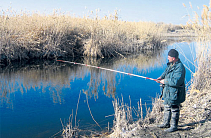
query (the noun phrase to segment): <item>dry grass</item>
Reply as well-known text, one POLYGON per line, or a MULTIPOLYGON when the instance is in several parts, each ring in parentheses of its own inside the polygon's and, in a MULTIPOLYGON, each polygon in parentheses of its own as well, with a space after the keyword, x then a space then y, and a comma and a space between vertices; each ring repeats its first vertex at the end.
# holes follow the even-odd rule
POLYGON ((131 107, 131 105, 125 104, 122 97, 122 100, 116 99, 113 102, 114 109, 115 113, 114 116, 114 120, 112 132, 108 137, 117 138, 123 138, 128 137, 126 138, 133 137, 139 137, 139 131, 142 129, 144 129, 155 123, 159 123, 162 118, 161 113, 163 110, 164 109, 162 100, 158 99, 160 98, 155 98, 155 100, 153 102, 153 108, 152 110, 145 105, 142 104, 141 100, 141 98, 139 103, 138 101, 138 108, 131 107), (144 105, 146 110, 146 114, 147 115, 143 116, 143 109, 144 105), (135 116, 139 118, 138 121, 133 122, 135 121, 134 120, 133 118, 135 113, 135 116))
POLYGON ((127 22, 118 20, 117 14, 101 19, 98 17, 91 18, 85 17, 83 18, 75 17, 65 14, 61 14, 55 11, 52 15, 43 15, 36 13, 15 13, 9 10, 10 11, 4 11, 0 17, 0 24, 1 40, 0 47, 1 51, 0 55, 2 60, 8 60, 6 61, 39 58, 52 58, 70 56, 80 56, 82 55, 98 57, 117 56, 127 53, 136 52, 141 49, 153 49, 159 47, 161 47, 163 38, 162 37, 162 33, 167 31, 166 25, 160 25, 150 22, 127 22))
MULTIPOLYGON (((196 52, 194 64, 196 67, 196 69, 193 75, 192 83, 188 91, 187 97, 185 102, 183 104, 184 107, 181 112, 182 112, 181 116, 184 124, 190 124, 194 125, 195 124, 199 125, 204 122, 210 119, 211 111, 211 94, 210 96, 211 90, 211 40, 210 42, 211 34, 211 13, 210 11, 211 5, 209 7, 205 5, 203 5, 202 13, 200 17, 195 11, 195 15, 194 19, 190 20, 190 24, 187 26, 191 26, 197 34, 198 36, 195 41, 197 42, 196 45, 196 52)), ((211 0, 210 3, 211 4, 211 0)))
MULTIPOLYGON (((197 13, 198 12, 193 11, 195 16, 194 15, 193 19, 190 18, 188 23, 187 23, 186 27, 192 28, 194 30, 198 37, 195 38, 196 44, 196 55, 193 55, 196 57, 193 64, 196 66, 196 69, 193 75, 194 78, 192 80, 191 92, 197 91, 198 92, 203 92, 203 90, 210 90, 211 83, 210 79, 211 73, 210 67, 211 69, 211 43, 210 39, 211 35, 211 13, 210 11, 211 5, 208 6, 207 5, 203 5, 201 16, 197 13)), ((211 4, 211 0, 210 3, 211 4)))
POLYGON ((48 58, 56 56, 62 56, 68 54, 72 55, 78 52, 74 52, 75 47, 79 46, 80 40, 83 34, 81 33, 85 31, 80 31, 77 24, 74 22, 80 19, 69 18, 68 16, 60 16, 56 14, 56 13, 50 16, 40 15, 35 13, 30 15, 30 14, 23 13, 11 16, 7 16, 5 15, 1 16, 1 41, 1 53, 2 59, 13 60, 17 60, 35 58, 48 58), (79 35, 78 31, 82 32, 80 33, 79 35))
POLYGON ((205 122, 210 119, 211 111, 211 90, 205 90, 202 92, 192 92, 189 94, 187 96, 186 102, 183 103, 183 107, 181 111, 181 124, 185 127, 197 125, 197 126, 205 122))
MULTIPOLYGON (((139 122, 134 123, 133 120, 133 107, 132 109, 131 105, 124 104, 123 97, 121 102, 119 99, 115 99, 113 102, 114 110, 115 114, 114 114, 113 131, 108 137, 114 137, 118 138, 125 137, 129 137, 135 134, 136 130, 140 128, 140 126, 138 124, 139 122)), ((138 103, 139 107, 140 110, 138 110, 136 111, 136 115, 141 117, 142 119, 143 115, 141 100, 140 98, 140 103, 138 103)))

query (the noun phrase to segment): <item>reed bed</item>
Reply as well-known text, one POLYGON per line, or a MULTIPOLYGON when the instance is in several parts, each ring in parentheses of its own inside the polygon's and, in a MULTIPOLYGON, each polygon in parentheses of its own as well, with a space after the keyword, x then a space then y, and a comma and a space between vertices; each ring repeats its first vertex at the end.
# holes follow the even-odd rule
POLYGON ((197 67, 193 75, 193 79, 190 81, 192 82, 188 92, 187 99, 185 103, 183 105, 184 107, 182 111, 182 116, 184 123, 189 124, 200 126, 201 126, 201 124, 209 120, 210 120, 211 110, 211 94, 210 96, 211 90, 211 39, 210 41, 211 35, 211 11, 210 13, 211 5, 211 1, 210 0, 209 6, 205 5, 203 5, 202 13, 201 16, 195 12, 194 11, 195 15, 194 19, 188 21, 191 23, 186 26, 189 27, 193 28, 195 32, 198 36, 195 41, 197 42, 196 45, 196 51, 197 51, 195 56, 196 58, 193 64, 197 67))
POLYGON ((161 47, 164 39, 162 36, 162 32, 167 32, 167 28, 165 24, 158 24, 151 22, 127 22, 118 20, 117 12, 113 15, 107 16, 101 19, 98 16, 91 18, 89 16, 82 18, 60 13, 56 11, 50 15, 44 15, 37 13, 29 13, 25 12, 17 13, 10 10, 6 11, 2 11, 2 15, 0 17, 0 31, 1 35, 0 52, 1 61, 5 61, 20 60, 38 58, 54 58, 72 56, 70 57, 82 56, 103 57, 118 56, 133 52, 136 52, 142 49, 153 49, 161 47))

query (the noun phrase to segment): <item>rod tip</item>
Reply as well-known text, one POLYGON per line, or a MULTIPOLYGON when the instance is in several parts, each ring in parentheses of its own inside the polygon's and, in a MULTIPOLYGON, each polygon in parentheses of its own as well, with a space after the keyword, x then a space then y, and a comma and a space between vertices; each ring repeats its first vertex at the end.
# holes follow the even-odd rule
POLYGON ((63 60, 55 60, 57 61, 64 62, 63 60))

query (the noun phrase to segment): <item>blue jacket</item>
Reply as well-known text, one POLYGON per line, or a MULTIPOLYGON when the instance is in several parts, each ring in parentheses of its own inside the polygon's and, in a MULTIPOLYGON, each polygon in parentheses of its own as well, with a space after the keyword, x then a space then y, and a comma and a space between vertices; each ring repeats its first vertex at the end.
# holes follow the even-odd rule
POLYGON ((180 58, 174 65, 171 63, 167 63, 167 67, 164 72, 160 77, 162 78, 160 79, 164 79, 164 87, 163 92, 164 104, 173 105, 178 105, 183 102, 185 101, 186 92, 185 89, 185 72, 186 74, 185 68, 181 61, 180 62, 180 58))

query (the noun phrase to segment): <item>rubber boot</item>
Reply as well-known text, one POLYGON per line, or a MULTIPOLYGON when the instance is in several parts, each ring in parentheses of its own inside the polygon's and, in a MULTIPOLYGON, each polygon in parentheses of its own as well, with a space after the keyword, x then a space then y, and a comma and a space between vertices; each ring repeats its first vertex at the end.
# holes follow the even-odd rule
POLYGON ((171 112, 171 106, 167 105, 164 106, 164 111, 163 124, 158 125, 157 127, 162 128, 169 128, 170 126, 171 112))
POLYGON ((171 119, 171 123, 170 128, 166 129, 165 132, 173 132, 178 130, 179 115, 180 111, 179 106, 175 107, 177 108, 172 108, 171 110, 172 114, 171 119))

